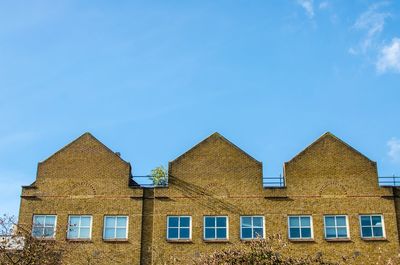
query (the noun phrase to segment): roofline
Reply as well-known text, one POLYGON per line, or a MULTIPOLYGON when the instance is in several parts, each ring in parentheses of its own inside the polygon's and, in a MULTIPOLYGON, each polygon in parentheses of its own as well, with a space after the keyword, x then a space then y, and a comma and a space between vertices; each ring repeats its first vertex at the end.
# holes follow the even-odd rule
POLYGON ((220 138, 232 146, 239 151, 244 154, 249 158, 259 164, 262 164, 262 162, 257 160, 242 149, 230 141, 219 133, 217 132, 215 132, 213 133, 204 139, 199 142, 188 150, 183 153, 173 160, 169 161, 168 164, 169 165, 177 161, 182 158, 187 154, 205 142, 209 139, 214 136, 216 136, 220 138))
POLYGON ((302 154, 304 153, 314 145, 320 141, 325 137, 327 136, 331 136, 332 137, 346 146, 351 150, 355 152, 363 157, 369 161, 375 164, 376 164, 376 161, 374 161, 369 158, 365 155, 350 145, 341 139, 336 136, 332 133, 328 131, 327 131, 302 150, 293 157, 288 161, 284 162, 284 166, 285 165, 293 161, 302 154))
POLYGON ((39 164, 42 164, 46 162, 57 154, 63 151, 76 142, 83 137, 87 135, 91 137, 96 141, 102 145, 107 151, 111 153, 122 161, 130 166, 130 163, 126 161, 123 159, 107 146, 99 140, 89 132, 85 132, 74 140, 69 143, 51 155, 44 160, 39 162, 39 164))

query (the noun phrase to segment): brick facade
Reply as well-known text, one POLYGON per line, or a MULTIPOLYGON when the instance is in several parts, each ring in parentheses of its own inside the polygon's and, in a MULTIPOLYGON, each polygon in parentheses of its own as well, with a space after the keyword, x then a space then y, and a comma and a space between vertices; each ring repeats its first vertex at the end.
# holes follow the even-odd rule
MULTIPOLYGON (((65 240, 69 214, 93 215, 92 240, 71 243, 81 244, 80 250, 86 255, 76 255, 73 261, 67 259, 65 264, 85 264, 86 258, 101 253, 123 264, 158 264, 167 256, 176 256, 184 265, 201 253, 207 253, 240 241, 240 216, 255 215, 264 217, 266 235, 279 234, 288 240, 288 215, 312 215, 314 240, 289 241, 296 253, 313 253, 320 252, 333 257, 357 253, 367 257, 372 263, 379 255, 390 256, 396 255, 399 250, 398 221, 396 209, 400 209, 397 190, 379 187, 376 163, 372 161, 330 133, 326 133, 284 165, 285 188, 262 188, 262 164, 217 133, 212 135, 176 159, 169 163, 169 186, 164 188, 146 189, 138 187, 132 180, 130 165, 87 132, 43 162, 39 163, 36 181, 22 190, 19 220, 21 224, 31 225, 34 214, 57 214, 57 225, 56 240, 65 240), (103 241, 103 219, 105 215, 129 215, 128 239, 123 241, 103 241), (229 216, 229 240, 220 242, 203 240, 203 217, 208 216, 229 216), (361 239, 359 219, 360 214, 378 214, 384 216, 385 238, 377 240, 361 239), (324 215, 347 215, 350 239, 329 241, 324 238, 324 215), (192 235, 190 240, 178 241, 167 240, 167 216, 192 216, 192 235)), ((111 264, 105 259, 98 264, 111 264)))

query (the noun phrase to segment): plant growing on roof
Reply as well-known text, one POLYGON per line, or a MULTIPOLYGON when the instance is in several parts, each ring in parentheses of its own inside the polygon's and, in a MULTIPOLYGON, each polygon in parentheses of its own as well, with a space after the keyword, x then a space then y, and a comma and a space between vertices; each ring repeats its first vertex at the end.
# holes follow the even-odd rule
POLYGON ((168 182, 168 172, 163 166, 159 166, 151 170, 151 178, 154 186, 166 186, 168 182))

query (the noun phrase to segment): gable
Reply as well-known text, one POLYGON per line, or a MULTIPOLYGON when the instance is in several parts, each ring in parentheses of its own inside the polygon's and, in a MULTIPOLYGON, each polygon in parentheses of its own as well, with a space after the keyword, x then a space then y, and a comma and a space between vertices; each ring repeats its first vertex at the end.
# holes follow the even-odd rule
POLYGON ((90 133, 86 132, 70 143, 65 146, 43 161, 38 164, 44 164, 52 160, 59 158, 59 157, 68 155, 68 153, 78 153, 82 155, 90 156, 91 150, 93 155, 96 150, 100 150, 114 158, 114 159, 124 163, 130 164, 124 160, 118 155, 96 138, 90 133))
POLYGON ((262 163, 257 160, 244 151, 234 144, 217 132, 216 132, 211 135, 199 143, 194 146, 184 153, 175 159, 169 162, 170 165, 177 163, 181 160, 191 157, 196 156, 196 153, 199 154, 201 153, 203 156, 207 155, 214 155, 218 153, 214 152, 212 150, 216 150, 217 146, 222 144, 227 147, 224 152, 232 152, 239 156, 243 157, 243 159, 249 160, 255 163, 260 165, 262 163))
POLYGON ((376 163, 371 160, 363 154, 342 140, 331 133, 327 132, 324 134, 287 162, 286 161, 284 165, 294 163, 297 161, 302 160, 308 156, 314 156, 317 154, 329 156, 334 156, 336 155, 341 156, 345 155, 356 159, 360 159, 365 161, 369 163, 376 163))

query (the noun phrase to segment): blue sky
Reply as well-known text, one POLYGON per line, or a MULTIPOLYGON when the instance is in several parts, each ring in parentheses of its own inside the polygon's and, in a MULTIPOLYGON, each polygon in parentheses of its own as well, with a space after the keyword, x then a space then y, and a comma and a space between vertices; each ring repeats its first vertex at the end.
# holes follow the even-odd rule
POLYGON ((35 181, 36 165, 87 130, 133 165, 133 175, 146 175, 157 165, 164 165, 216 130, 263 163, 265 176, 280 175, 283 162, 288 160, 326 131, 330 131, 378 163, 379 175, 400 175, 400 1, 294 0, 254 1, 20 1, 0 1, 0 212, 18 214, 20 187, 35 181))

